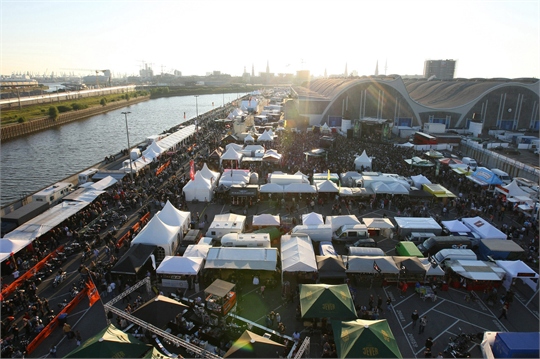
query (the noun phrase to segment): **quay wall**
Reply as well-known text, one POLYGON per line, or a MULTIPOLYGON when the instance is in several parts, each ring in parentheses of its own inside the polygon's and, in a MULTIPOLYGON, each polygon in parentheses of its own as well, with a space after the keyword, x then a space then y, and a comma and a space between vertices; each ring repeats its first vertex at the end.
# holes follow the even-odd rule
POLYGON ((104 106, 98 106, 80 110, 59 114, 58 119, 54 120, 48 117, 45 117, 20 124, 15 124, 7 126, 3 126, 0 130, 0 140, 4 141, 8 140, 61 125, 86 118, 128 106, 129 105, 149 100, 151 96, 141 96, 136 98, 108 103, 104 106))

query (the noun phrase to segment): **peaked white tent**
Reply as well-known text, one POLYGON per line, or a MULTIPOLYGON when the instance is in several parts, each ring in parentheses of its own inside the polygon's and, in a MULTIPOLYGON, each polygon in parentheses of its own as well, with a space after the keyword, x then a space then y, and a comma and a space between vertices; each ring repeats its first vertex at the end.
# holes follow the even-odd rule
POLYGON ((281 250, 282 272, 317 272, 317 266, 315 254, 311 241, 307 235, 303 236, 296 236, 284 235, 281 239, 281 250))
POLYGON ((31 240, 21 240, 5 238, 0 238, 0 262, 10 257, 11 253, 17 253, 28 245, 33 241, 31 240))
POLYGON ((138 243, 143 244, 156 245, 158 248, 156 259, 162 259, 166 256, 170 256, 174 255, 178 242, 178 235, 181 229, 179 226, 172 226, 165 224, 158 216, 154 216, 132 241, 132 245, 138 243))
POLYGON ((316 187, 307 183, 290 183, 284 187, 284 192, 287 193, 317 193, 316 187))
POLYGON ((362 167, 363 166, 365 170, 366 169, 371 169, 372 165, 372 158, 370 158, 367 154, 365 150, 364 150, 361 155, 357 157, 354 161, 355 169, 359 171, 362 167))
POLYGON ((377 194, 392 194, 393 192, 386 183, 380 181, 376 181, 371 183, 371 189, 377 194))
POLYGON ((244 143, 253 143, 255 141, 254 137, 250 134, 248 134, 244 139, 244 143))
POLYGON ((340 174, 340 178, 342 186, 352 187, 356 187, 356 185, 357 181, 362 179, 362 175, 359 173, 355 171, 351 171, 344 173, 340 174))
POLYGON ((198 200, 199 201, 211 201, 213 197, 213 193, 212 186, 209 180, 203 177, 200 171, 196 172, 194 180, 190 180, 184 187, 182 191, 185 195, 186 201, 198 200))
POLYGON ((255 226, 279 226, 280 224, 280 218, 277 214, 276 216, 269 214, 260 214, 262 215, 257 215, 253 216, 252 225, 255 226))
POLYGON ((158 155, 162 154, 165 150, 161 147, 159 146, 157 142, 151 142, 153 143, 149 145, 143 153, 143 154, 145 157, 150 157, 152 156, 152 152, 158 155))
POLYGON ((308 183, 309 181, 309 177, 306 175, 299 171, 295 172, 297 173, 294 173, 295 176, 302 176, 303 180, 302 182, 308 183))
POLYGON ((231 142, 233 143, 230 143, 225 146, 225 150, 229 150, 232 147, 236 152, 240 152, 243 148, 243 146, 239 144, 235 143, 231 142))
POLYGON ((339 189, 337 185, 331 181, 329 180, 325 180, 316 184, 317 190, 320 193, 338 193, 339 189))
POLYGON ((329 224, 332 228, 332 232, 334 232, 344 225, 350 225, 361 224, 361 223, 355 215, 339 215, 337 216, 326 216, 325 220, 325 224, 329 224))
POLYGON ((213 186, 217 186, 216 185, 220 176, 220 173, 218 172, 211 171, 208 167, 206 163, 204 163, 203 167, 200 171, 201 175, 205 178, 209 180, 213 186))
POLYGON ((421 174, 420 174, 416 176, 411 176, 411 178, 415 187, 418 189, 422 189, 424 187, 421 185, 426 184, 432 184, 432 183, 428 178, 421 174))
POLYGON ((268 183, 261 186, 260 185, 259 192, 262 193, 283 193, 284 191, 284 187, 281 185, 274 183, 268 183))
POLYGON ((508 197, 515 197, 520 196, 529 197, 529 194, 520 188, 516 180, 514 180, 509 184, 501 187, 505 190, 501 190, 500 188, 496 187, 496 190, 504 194, 508 197))
POLYGON ((277 263, 277 248, 246 248, 224 247, 211 247, 206 260, 205 268, 213 269, 241 269, 258 270, 275 271, 277 263))
POLYGON ((205 258, 198 257, 170 256, 166 256, 159 266, 156 270, 156 274, 163 274, 186 275, 195 275, 199 272, 202 267, 205 258))
POLYGON ((257 142, 268 142, 273 141, 273 139, 268 132, 268 131, 265 130, 257 139, 257 142))
POLYGON ((507 240, 507 235, 502 232, 481 217, 477 216, 478 217, 466 218, 462 218, 462 222, 467 226, 474 232, 480 235, 482 239, 498 239, 507 240))
POLYGON ((229 119, 235 119, 235 117, 244 115, 244 113, 241 109, 237 108, 236 108, 232 111, 231 111, 227 117, 229 119))
POLYGON ((409 190, 402 184, 398 182, 393 182, 395 183, 388 183, 387 185, 392 192, 392 194, 409 194, 409 190))
POLYGON ((224 160, 231 161, 240 161, 242 157, 242 154, 236 151, 233 147, 229 147, 226 151, 220 158, 220 165, 224 160))
POLYGON ((312 213, 304 214, 302 216, 302 224, 305 225, 313 225, 324 224, 323 216, 319 213, 311 212, 312 213))
POLYGON ((192 244, 193 245, 188 245, 183 255, 183 257, 195 257, 206 258, 209 250, 212 246, 207 244, 198 244, 194 245, 192 244))
POLYGON ((162 222, 168 225, 173 226, 178 226, 182 228, 182 232, 188 231, 191 220, 191 212, 187 211, 182 211, 173 206, 171 202, 168 199, 167 202, 163 208, 156 215, 162 222))

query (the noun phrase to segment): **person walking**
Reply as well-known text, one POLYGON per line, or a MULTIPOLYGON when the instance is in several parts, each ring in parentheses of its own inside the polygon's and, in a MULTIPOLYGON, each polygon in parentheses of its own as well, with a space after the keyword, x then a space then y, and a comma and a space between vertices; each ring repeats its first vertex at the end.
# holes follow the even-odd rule
POLYGON ((425 330, 425 328, 427 324, 427 316, 423 316, 420 320, 419 329, 419 334, 422 334, 425 330))
POLYGON ((383 300, 382 299, 380 295, 379 294, 377 301, 377 308, 380 313, 384 313, 384 311, 382 307, 383 300))
POLYGON ((432 337, 428 337, 428 339, 426 339, 425 345, 426 349, 429 349, 431 351, 433 344, 433 339, 432 337))
POLYGON ((502 311, 499 317, 497 318, 499 319, 503 318, 508 319, 507 317, 508 305, 509 304, 505 304, 502 308, 502 311))
POLYGON ((417 322, 419 318, 419 315, 417 309, 416 311, 415 309, 411 315, 412 323, 412 328, 415 328, 417 322))
POLYGON ((63 326, 63 331, 65 335, 68 339, 71 339, 72 337, 71 326, 67 323, 66 322, 63 326))

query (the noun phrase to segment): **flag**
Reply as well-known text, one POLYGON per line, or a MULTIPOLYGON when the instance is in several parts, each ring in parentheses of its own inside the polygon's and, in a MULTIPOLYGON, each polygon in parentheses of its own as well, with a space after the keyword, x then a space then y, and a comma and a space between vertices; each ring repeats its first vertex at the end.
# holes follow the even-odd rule
POLYGON ((381 273, 381 269, 379 267, 374 260, 373 265, 373 269, 379 273, 381 273))
POLYGON ((330 180, 330 170, 328 170, 327 175, 327 180, 330 180))
POLYGON ((195 176, 195 173, 194 162, 192 159, 190 162, 190 176, 191 180, 194 180, 195 176))
POLYGON ((95 285, 91 279, 86 283, 87 290, 87 294, 89 301, 90 308, 95 302, 96 302, 101 299, 98 291, 95 285))

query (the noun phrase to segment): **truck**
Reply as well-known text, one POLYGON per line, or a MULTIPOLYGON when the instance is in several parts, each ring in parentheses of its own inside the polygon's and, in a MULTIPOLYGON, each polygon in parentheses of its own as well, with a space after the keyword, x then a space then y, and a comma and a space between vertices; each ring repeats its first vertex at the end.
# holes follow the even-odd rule
POLYGON ((348 224, 342 226, 336 231, 332 234, 332 240, 338 242, 354 242, 361 239, 365 239, 369 238, 368 230, 366 225, 362 224, 348 224))
POLYGON ((53 206, 61 202, 62 198, 69 194, 73 189, 73 184, 68 182, 59 182, 49 187, 36 193, 32 197, 33 201, 38 202, 44 203, 48 203, 50 207, 53 206))
POLYGON ((397 225, 397 233, 400 239, 404 239, 413 232, 428 232, 433 233, 438 236, 442 233, 442 227, 431 217, 395 217, 394 219, 397 225))
POLYGON ((422 243, 417 246, 420 251, 425 256, 434 255, 439 251, 443 249, 468 249, 472 248, 472 238, 465 236, 435 236, 437 237, 432 237, 426 240, 422 243))
POLYGON ((479 241, 478 256, 480 260, 519 260, 524 259, 525 252, 523 248, 518 244, 512 240, 490 239, 482 239, 479 241))
POLYGON ((331 225, 321 224, 317 225, 298 225, 293 228, 290 235, 299 233, 306 234, 315 242, 327 241, 331 241, 333 235, 331 225))
POLYGON ((445 263, 448 260, 477 260, 477 255, 470 249, 442 249, 431 257, 444 269, 445 263))
POLYGON ((221 247, 244 247, 267 248, 271 247, 270 235, 267 233, 230 233, 224 235, 221 239, 221 247))

